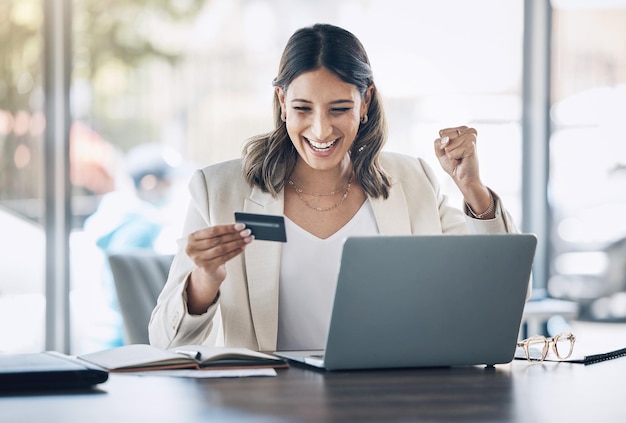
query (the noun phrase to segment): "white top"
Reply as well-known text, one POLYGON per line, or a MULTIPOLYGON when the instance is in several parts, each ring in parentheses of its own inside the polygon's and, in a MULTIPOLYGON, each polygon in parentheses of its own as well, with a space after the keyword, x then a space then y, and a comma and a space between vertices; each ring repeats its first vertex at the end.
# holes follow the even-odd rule
POLYGON ((347 237, 358 235, 375 235, 379 233, 371 204, 368 199, 351 220, 334 234, 325 239, 320 239, 300 227, 286 217, 286 231, 288 243, 283 244, 280 276, 277 350, 315 350, 324 349, 331 315, 343 244, 347 237))

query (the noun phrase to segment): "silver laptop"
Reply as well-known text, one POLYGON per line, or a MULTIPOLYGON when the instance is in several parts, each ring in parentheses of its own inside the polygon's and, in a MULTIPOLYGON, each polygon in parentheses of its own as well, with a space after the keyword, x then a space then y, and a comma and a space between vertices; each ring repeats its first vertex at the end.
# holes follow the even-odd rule
POLYGON ((354 369, 462 366, 506 364, 513 360, 529 283, 537 237, 531 234, 499 234, 493 235, 396 236, 350 237, 344 244, 326 347, 324 351, 276 351, 278 356, 329 370, 354 369))

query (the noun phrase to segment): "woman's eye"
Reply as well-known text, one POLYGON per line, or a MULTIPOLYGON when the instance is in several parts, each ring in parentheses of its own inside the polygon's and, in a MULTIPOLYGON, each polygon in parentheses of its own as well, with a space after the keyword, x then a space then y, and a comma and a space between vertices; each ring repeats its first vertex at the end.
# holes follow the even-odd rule
MULTIPOLYGON (((351 108, 349 107, 341 107, 337 108, 332 108, 330 109, 330 113, 336 114, 340 114, 345 113, 351 110, 351 108)), ((293 110, 300 112, 307 112, 307 113, 312 111, 312 108, 307 106, 293 106, 293 110)))

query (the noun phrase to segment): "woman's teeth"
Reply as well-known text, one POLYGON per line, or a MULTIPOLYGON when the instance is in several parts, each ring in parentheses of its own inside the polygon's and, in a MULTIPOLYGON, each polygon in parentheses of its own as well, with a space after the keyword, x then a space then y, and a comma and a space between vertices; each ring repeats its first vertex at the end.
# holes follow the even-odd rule
POLYGON ((334 145, 337 140, 334 140, 330 142, 326 143, 318 143, 307 139, 307 140, 312 147, 317 151, 324 151, 329 149, 334 145))

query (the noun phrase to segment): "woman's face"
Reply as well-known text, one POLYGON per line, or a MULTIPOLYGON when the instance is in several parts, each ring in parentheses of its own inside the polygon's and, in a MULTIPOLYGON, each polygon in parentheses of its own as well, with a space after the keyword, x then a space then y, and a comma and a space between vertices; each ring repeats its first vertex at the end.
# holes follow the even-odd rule
POLYGON ((339 166, 346 158, 359 129, 360 119, 367 111, 370 92, 363 99, 355 85, 345 82, 325 67, 304 73, 294 79, 285 91, 279 86, 276 90, 286 122, 287 132, 301 159, 312 168, 318 170, 328 170, 339 166))

